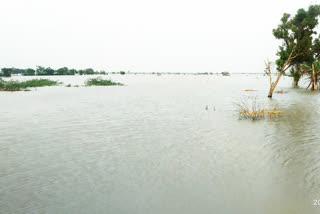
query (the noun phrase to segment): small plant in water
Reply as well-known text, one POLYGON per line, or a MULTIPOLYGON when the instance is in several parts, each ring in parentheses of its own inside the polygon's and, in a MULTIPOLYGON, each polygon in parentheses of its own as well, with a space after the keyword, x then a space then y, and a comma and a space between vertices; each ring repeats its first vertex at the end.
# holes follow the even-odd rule
POLYGON ((235 103, 235 105, 239 114, 239 119, 248 119, 257 120, 263 118, 267 115, 269 118, 273 118, 279 116, 282 112, 279 111, 275 108, 271 110, 266 109, 262 103, 258 101, 257 97, 247 97, 235 103))
POLYGON ((118 85, 122 86, 124 84, 120 83, 114 82, 110 80, 105 80, 100 77, 96 78, 93 78, 89 79, 85 82, 85 86, 111 86, 118 85))

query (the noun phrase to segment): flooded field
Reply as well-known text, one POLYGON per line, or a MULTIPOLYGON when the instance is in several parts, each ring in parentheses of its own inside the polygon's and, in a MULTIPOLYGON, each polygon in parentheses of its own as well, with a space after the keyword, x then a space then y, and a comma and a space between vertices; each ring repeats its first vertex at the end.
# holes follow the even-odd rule
MULTIPOLYGON (((320 205, 314 205, 314 200, 320 200, 320 94, 307 91, 303 88, 293 88, 289 77, 282 78, 276 90, 283 90, 288 93, 274 95, 273 99, 267 99, 269 79, 261 75, 202 76, 188 75, 111 75, 102 77, 126 84, 123 86, 97 87, 72 87, 58 86, 38 88, 27 92, 0 92, 0 213, 155 213, 172 213, 259 214, 312 214, 320 213, 320 205), (258 97, 270 108, 277 108, 285 113, 276 119, 249 120, 239 120, 234 104, 237 100, 249 95, 258 97), (250 88, 257 91, 244 91, 250 88)), ((54 76, 48 78, 61 81, 65 84, 82 85, 89 76, 54 76)), ((13 77, 13 79, 30 79, 30 77, 13 77)))

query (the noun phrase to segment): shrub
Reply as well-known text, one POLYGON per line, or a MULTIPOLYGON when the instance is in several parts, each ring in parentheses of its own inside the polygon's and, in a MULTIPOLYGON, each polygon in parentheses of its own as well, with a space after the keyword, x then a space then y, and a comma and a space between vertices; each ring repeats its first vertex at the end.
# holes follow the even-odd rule
POLYGON ((7 77, 11 77, 11 73, 12 74, 14 69, 12 68, 2 68, 1 71, 2 75, 0 76, 7 77))
POLYGON ((8 81, 3 81, 5 80, 0 79, 0 91, 20 91, 20 90, 32 87, 52 86, 59 84, 58 83, 57 81, 54 81, 46 79, 35 79, 21 82, 12 80, 8 81))
POLYGON ((100 77, 96 78, 94 78, 88 79, 85 83, 86 86, 109 86, 120 85, 124 85, 121 83, 113 82, 110 80, 105 80, 100 77))
POLYGON ((240 100, 238 102, 234 103, 237 108, 237 110, 239 114, 239 118, 242 119, 248 119, 257 120, 265 117, 266 114, 269 118, 277 117, 282 113, 284 113, 279 111, 275 108, 273 110, 269 110, 264 108, 264 104, 258 101, 257 97, 247 97, 240 100))
POLYGON ((18 81, 12 81, 14 80, 7 81, 3 81, 5 80, 0 79, 0 91, 17 91, 21 90, 21 86, 20 86, 18 81))

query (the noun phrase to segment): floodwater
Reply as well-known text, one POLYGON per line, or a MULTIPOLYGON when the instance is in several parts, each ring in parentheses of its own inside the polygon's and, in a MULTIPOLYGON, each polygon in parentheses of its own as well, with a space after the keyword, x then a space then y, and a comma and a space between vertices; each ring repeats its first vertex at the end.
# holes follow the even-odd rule
MULTIPOLYGON (((281 78, 279 88, 288 92, 283 94, 274 94, 273 100, 267 98, 269 79, 261 75, 204 76, 184 75, 131 75, 103 76, 126 84, 126 86, 94 87, 68 87, 60 86, 39 88, 28 92, 0 92, 0 213, 101 213, 174 214, 178 213, 217 214, 305 214, 320 213, 320 205, 314 205, 314 200, 320 200, 320 94, 307 92, 304 88, 293 88, 289 77, 281 78), (271 108, 275 107, 285 113, 279 118, 256 121, 240 120, 233 103, 245 96, 256 96, 271 108), (254 89, 258 91, 248 92, 244 89, 254 89)), ((87 76, 49 77, 67 83, 82 85, 87 76)), ((27 77, 14 77, 14 79, 22 79, 27 77)))

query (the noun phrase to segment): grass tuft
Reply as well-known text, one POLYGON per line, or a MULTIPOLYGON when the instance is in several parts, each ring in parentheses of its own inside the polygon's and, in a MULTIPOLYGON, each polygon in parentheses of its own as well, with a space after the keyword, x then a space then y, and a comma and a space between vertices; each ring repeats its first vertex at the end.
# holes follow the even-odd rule
POLYGON ((245 99, 243 99, 235 103, 235 105, 239 114, 239 118, 242 119, 249 119, 256 120, 264 118, 265 116, 269 116, 267 117, 272 118, 280 116, 283 112, 278 111, 275 107, 273 110, 269 110, 265 108, 264 109, 264 105, 260 103, 257 99, 257 97, 248 97, 245 99))

